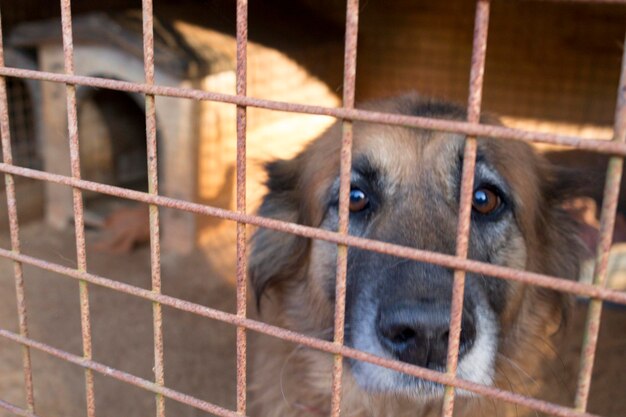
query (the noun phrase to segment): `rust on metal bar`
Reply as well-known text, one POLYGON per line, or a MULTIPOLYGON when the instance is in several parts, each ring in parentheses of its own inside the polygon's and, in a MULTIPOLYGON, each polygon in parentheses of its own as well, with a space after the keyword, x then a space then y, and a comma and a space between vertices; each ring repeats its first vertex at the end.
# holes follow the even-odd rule
MULTIPOLYGON (((158 170, 155 95, 145 94, 146 139, 148 180, 148 192, 152 195, 158 195, 158 170)), ((152 0, 142 0, 142 29, 143 39, 144 73, 146 85, 154 85, 154 49, 153 26, 153 5, 152 0)), ((161 264, 159 206, 151 204, 149 210, 150 253, 151 267, 151 282, 152 292, 161 293, 161 264)), ((152 307, 153 311, 154 366, 155 383, 159 386, 164 386, 164 356, 162 306, 158 303, 153 303, 152 307)), ((156 393, 156 417, 165 417, 165 397, 160 393, 156 393)))
MULTIPOLYGON (((24 409, 2 400, 0 400, 0 409, 3 409, 8 411, 15 415, 19 416, 28 417, 38 417, 32 410, 28 410, 24 409)), ((29 347, 25 345, 24 345, 22 346, 29 347)))
POLYGON ((597 139, 587 139, 577 136, 531 131, 492 125, 476 124, 462 121, 446 120, 386 113, 357 109, 335 108, 284 102, 255 98, 247 96, 243 97, 187 88, 179 88, 128 82, 110 79, 62 74, 4 67, 0 69, 0 76, 5 76, 53 82, 78 84, 93 87, 128 92, 200 100, 205 100, 286 112, 300 113, 335 117, 339 119, 377 123, 465 134, 469 136, 480 136, 511 140, 573 147, 584 150, 613 155, 626 156, 626 144, 597 139))
MULTIPOLYGON (((343 108, 349 110, 354 109, 355 98, 356 71, 359 0, 347 0, 346 7, 346 20, 343 77, 343 108)), ((351 182, 352 160, 353 122, 345 119, 342 124, 342 140, 340 152, 340 174, 338 234, 346 236, 349 231, 349 207, 351 182)), ((337 252, 335 286, 335 303, 333 344, 340 346, 344 344, 345 309, 346 297, 348 245, 337 245, 337 252)), ((339 417, 341 413, 342 379, 343 373, 343 357, 337 353, 333 358, 330 413, 331 417, 339 417)))
MULTIPOLYGON (((489 19, 490 5, 489 0, 477 0, 476 5, 475 22, 471 63, 467 118, 468 123, 479 123, 480 119, 489 19)), ((476 138, 471 136, 466 138, 463 158, 463 162, 456 241, 456 256, 461 259, 467 259, 470 233, 472 203, 477 146, 476 138)), ((458 361, 465 285, 466 271, 458 268, 454 273, 450 318, 450 325, 446 366, 446 373, 452 376, 456 376, 458 361)), ((453 386, 445 386, 442 410, 442 417, 452 417, 454 408, 455 391, 453 386)))
MULTIPOLYGON (((0 249, 0 256, 53 272, 62 276, 78 280, 84 280, 92 284, 163 304, 176 309, 211 319, 239 326, 291 342, 333 354, 337 354, 357 360, 364 361, 423 379, 427 379, 445 385, 452 385, 458 388, 511 403, 520 405, 549 414, 562 417, 600 417, 594 415, 511 392, 454 377, 441 372, 386 358, 380 357, 351 348, 260 322, 169 296, 155 293, 145 289, 109 279, 21 254, 16 254, 4 249, 0 249)), ((9 334, 12 339, 20 336, 0 329, 0 337, 9 334)), ((80 359, 79 365, 83 364, 85 359, 80 359)), ((149 383, 152 388, 157 384, 149 383)))
POLYGON ((147 193, 36 170, 0 163, 0 171, 29 178, 46 181, 136 201, 190 212, 258 226, 313 239, 317 239, 385 254, 438 265, 451 269, 461 269, 488 277, 493 277, 517 281, 530 285, 539 286, 555 290, 626 305, 626 292, 604 288, 547 275, 466 259, 460 259, 455 256, 434 252, 348 235, 341 235, 336 232, 321 229, 249 214, 245 214, 210 206, 162 196, 151 195, 147 193))
MULTIPOLYGON (((600 239, 598 244, 595 262, 593 284, 598 287, 605 287, 608 273, 607 269, 610 249, 612 243, 623 168, 623 157, 611 157, 609 162, 601 212, 599 233, 600 239)), ((576 410, 586 411, 598 338, 602 309, 602 300, 593 298, 590 302, 585 329, 578 383, 575 401, 576 410)), ((619 143, 626 143, 626 49, 624 49, 622 60, 621 74, 618 88, 614 127, 614 134, 613 141, 619 143)))
MULTIPOLYGON (((7 211, 9 219, 9 229, 12 251, 19 254, 21 250, 19 235, 19 226, 14 178, 12 174, 4 174, 7 205, 7 211)), ((0 131, 2 148, 3 162, 9 165, 13 165, 7 94, 6 81, 4 77, 0 77, 0 131)), ((18 326, 20 335, 28 337, 27 313, 22 264, 15 260, 13 264, 18 318, 18 326)), ((35 409, 31 359, 29 347, 22 345, 22 358, 26 400, 29 412, 34 413, 35 409)), ((0 67, 4 67, 4 45, 0 15, 0 67)))
MULTIPOLYGON (((66 84, 66 96, 71 172, 72 178, 81 179, 80 164, 80 157, 78 133, 76 93, 76 86, 72 84, 66 84)), ((81 188, 73 187, 73 206, 78 270, 87 271, 83 203, 81 188)), ((64 59, 64 70, 67 75, 74 75, 74 67, 71 8, 71 0, 61 0, 62 28, 64 59)), ((81 324, 81 329, 84 358, 88 360, 92 358, 91 326, 88 287, 85 281, 79 281, 81 324)), ((95 417, 95 400, 93 374, 90 369, 85 369, 85 378, 87 413, 88 417, 95 417)))
MULTIPOLYGON (((237 0, 236 7, 236 92, 238 97, 245 97, 247 93, 247 52, 248 30, 248 0, 237 0)), ((247 110, 245 106, 237 105, 236 114, 237 141, 236 174, 237 181, 236 188, 236 209, 238 213, 246 214, 246 148, 247 110)), ((247 294, 247 247, 246 224, 242 222, 237 222, 236 251, 237 255, 236 274, 236 302, 237 316, 246 318, 247 294)), ((247 362, 247 339, 245 327, 239 326, 236 331, 237 393, 237 413, 244 416, 246 412, 247 362)))
POLYGON ((229 410, 163 386, 91 360, 70 353, 19 335, 0 328, 0 336, 18 343, 24 344, 70 363, 77 365, 84 368, 124 382, 171 399, 217 416, 230 417, 238 417, 239 415, 229 410))
POLYGON ((528 1, 537 1, 561 3, 570 3, 591 4, 619 4, 626 5, 626 0, 525 0, 528 1))

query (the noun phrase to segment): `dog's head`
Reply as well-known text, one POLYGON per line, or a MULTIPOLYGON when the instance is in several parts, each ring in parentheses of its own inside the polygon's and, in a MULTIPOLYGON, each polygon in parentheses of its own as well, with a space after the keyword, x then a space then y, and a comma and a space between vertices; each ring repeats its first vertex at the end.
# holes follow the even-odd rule
MULTIPOLYGON (((349 234, 452 255, 455 250, 464 139, 463 135, 356 122, 354 136, 350 200, 349 234)), ((576 240, 571 221, 560 208, 562 192, 558 176, 546 161, 524 143, 479 138, 475 173, 468 258, 499 265, 573 278, 577 275, 576 240)), ((445 370, 454 271, 439 266, 403 259, 350 247, 348 254, 346 322, 346 344, 367 352, 437 370, 445 370)), ((498 353, 558 327, 563 305, 563 296, 550 290, 527 287, 519 283, 468 273, 466 281, 458 373, 461 378, 490 385, 494 382, 498 353)), ((337 245, 322 241, 315 241, 261 228, 254 236, 249 275, 258 298, 268 294, 279 325, 317 336, 333 325, 337 245)), ((330 230, 338 229, 339 168, 341 127, 338 123, 293 159, 268 164, 268 192, 259 211, 261 215, 330 230)), ((365 391, 403 393, 424 398, 443 393, 442 386, 364 362, 349 361, 353 378, 365 391)), ((375 110, 412 115, 464 120, 464 111, 451 105, 406 96, 370 105, 375 110)))

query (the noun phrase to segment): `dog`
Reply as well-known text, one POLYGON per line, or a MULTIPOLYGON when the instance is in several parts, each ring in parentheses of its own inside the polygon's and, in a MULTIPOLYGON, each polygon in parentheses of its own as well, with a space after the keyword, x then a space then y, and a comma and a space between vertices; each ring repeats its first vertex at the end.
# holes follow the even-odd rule
MULTIPOLYGON (((354 125, 349 231, 351 235, 447 254, 454 254, 465 135, 356 121, 354 125)), ((478 138, 468 258, 482 262, 576 280, 581 247, 573 218, 562 208, 571 187, 565 174, 523 142, 478 138)), ((443 267, 353 248, 348 249, 345 345, 375 355, 445 372, 452 288, 454 271, 443 267)), ((568 297, 556 291, 467 272, 458 367, 458 378, 533 396, 545 361, 550 359, 568 307, 568 297)), ((249 275, 262 318, 273 325, 332 341, 337 245, 261 228, 252 236, 249 275)), ((266 165, 268 191, 259 208, 259 215, 334 231, 338 229, 338 208, 341 126, 338 122, 291 160, 277 160, 266 165)), ((252 383, 254 415, 271 416, 328 415, 330 406, 332 355, 262 336, 254 349, 252 383)), ((439 416, 444 386, 361 361, 344 359, 342 416, 439 416)), ((410 94, 367 104, 363 108, 376 111, 451 120, 466 120, 466 110, 455 105, 410 94)), ((518 407, 493 402, 458 389, 455 416, 503 416, 520 414, 518 407)), ((492 116, 482 122, 498 123, 492 116)))

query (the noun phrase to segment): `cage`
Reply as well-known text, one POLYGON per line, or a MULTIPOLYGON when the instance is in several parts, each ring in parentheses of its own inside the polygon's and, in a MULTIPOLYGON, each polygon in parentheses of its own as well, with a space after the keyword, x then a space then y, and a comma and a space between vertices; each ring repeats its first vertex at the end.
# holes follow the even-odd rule
MULTIPOLYGON (((22 177, 43 181, 52 196, 46 207, 48 220, 63 225, 75 218, 75 233, 58 234, 43 226, 11 228, 11 239, 2 235, 0 281, 6 301, 0 304, 0 353, 9 359, 0 361, 0 408, 16 415, 101 415, 246 415, 247 335, 259 333, 335 356, 365 361, 514 405, 515 412, 542 413, 565 417, 622 416, 626 411, 621 395, 624 351, 623 336, 625 293, 606 286, 611 224, 617 219, 616 206, 607 204, 600 219, 600 246, 592 282, 576 282, 381 242, 349 236, 346 229, 333 232, 249 214, 261 192, 260 180, 246 177, 246 157, 271 153, 271 157, 287 157, 328 125, 328 115, 348 124, 354 120, 542 143, 548 146, 568 146, 602 153, 619 162, 626 154, 625 144, 606 138, 623 138, 625 117, 613 119, 617 88, 619 114, 624 115, 623 85, 619 86, 626 6, 623 1, 555 2, 536 1, 360 2, 351 0, 346 5, 335 1, 261 2, 210 2, 218 8, 207 8, 205 2, 159 2, 168 17, 184 9, 189 17, 211 15, 219 22, 200 25, 190 18, 165 24, 153 19, 152 1, 143 0, 143 17, 71 16, 69 0, 62 0, 62 22, 16 27, 9 40, 13 48, 36 49, 40 60, 37 72, 0 66, 1 78, 49 81, 43 93, 44 170, 25 170, 4 162, 0 167, 7 179, 22 177), (246 308, 246 226, 264 227, 301 236, 436 264, 453 270, 474 272, 575 294, 591 306, 576 313, 577 330, 563 351, 555 352, 563 364, 574 366, 556 382, 573 391, 564 401, 463 381, 452 373, 438 373, 350 349, 337 325, 331 342, 260 322, 251 308, 246 308), (81 200, 97 194, 126 198, 151 207, 149 235, 151 247, 127 256, 94 255, 85 241, 81 200), (474 105, 472 114, 493 111, 501 114, 509 127, 480 124, 476 118, 457 123, 372 112, 354 105, 354 97, 365 100, 393 94, 407 88, 474 105), (167 63, 193 62, 208 55, 225 67, 204 77, 179 76, 167 63), (209 247, 213 257, 184 258, 177 264, 162 260, 160 240, 182 253, 198 242, 209 247), (106 117, 127 118, 121 138, 106 117), (283 32, 286 26, 317 34, 311 38, 283 32), (72 150, 80 146, 83 165, 67 149, 68 134, 72 150), (148 139, 145 150, 134 137, 143 129, 148 139), (343 54, 345 40, 344 80, 336 80, 343 54), (158 177, 162 182, 158 192, 144 185, 158 177), (230 225, 228 232, 220 236, 216 223, 230 225), (158 143, 159 164, 150 160, 158 143), (64 103, 76 93, 78 106, 64 103), (342 106, 336 107, 341 89, 345 93, 342 106), (130 168, 148 161, 148 170, 130 168), (325 118, 313 122, 304 113, 325 118), (145 122, 132 117, 142 112, 145 122), (227 284, 215 278, 224 273, 227 284), (112 137, 123 139, 114 147, 112 137), (20 238, 28 247, 20 251, 20 238)), ((327 375, 334 381, 328 410, 297 408, 303 413, 340 416, 341 368, 327 375)), ((617 202, 619 169, 611 169, 604 200, 617 202)), ((345 281, 345 258, 336 270, 340 287, 345 281)), ((460 315, 451 318, 450 333, 460 333, 460 315)), ((99 2, 85 2, 79 7, 97 11, 99 2)), ((432 413, 451 417, 453 406, 432 413)), ((2 8, 3 17, 10 16, 11 8, 2 8)), ((462 311, 463 297, 453 302, 462 311)), ((339 306, 336 317, 346 317, 339 306)))

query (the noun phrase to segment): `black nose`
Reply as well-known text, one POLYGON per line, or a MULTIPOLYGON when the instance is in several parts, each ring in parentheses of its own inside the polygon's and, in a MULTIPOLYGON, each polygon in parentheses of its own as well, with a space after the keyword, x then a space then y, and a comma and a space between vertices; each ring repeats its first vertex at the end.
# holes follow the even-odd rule
MULTIPOLYGON (((378 319, 378 336, 381 344, 401 361, 433 369, 440 369, 446 366, 449 331, 450 307, 433 302, 419 302, 411 304, 388 306, 380 309, 378 319)), ((459 354, 459 358, 470 349, 475 340, 476 332, 473 314, 465 308, 462 318, 459 354)))

